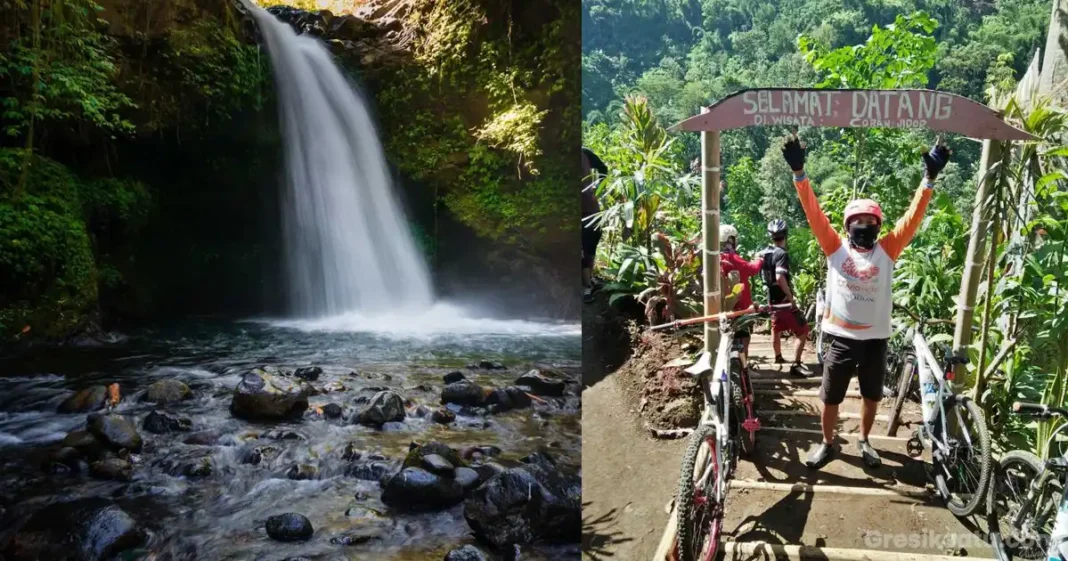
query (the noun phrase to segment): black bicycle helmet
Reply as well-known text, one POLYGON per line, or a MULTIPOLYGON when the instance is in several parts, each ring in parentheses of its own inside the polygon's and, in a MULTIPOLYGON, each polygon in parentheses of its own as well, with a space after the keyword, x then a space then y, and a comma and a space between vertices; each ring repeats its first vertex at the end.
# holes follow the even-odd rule
POLYGON ((774 238, 778 238, 787 235, 788 227, 784 219, 775 219, 768 223, 767 231, 770 236, 774 238))
POLYGON ((604 162, 590 149, 586 147, 582 147, 581 149, 589 161, 591 168, 603 176, 608 176, 608 169, 604 162))

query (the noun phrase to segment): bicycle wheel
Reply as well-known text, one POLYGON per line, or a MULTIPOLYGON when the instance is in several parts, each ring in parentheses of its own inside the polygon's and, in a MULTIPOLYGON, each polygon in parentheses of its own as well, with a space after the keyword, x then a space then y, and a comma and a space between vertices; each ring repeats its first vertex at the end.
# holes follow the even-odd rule
POLYGON ((947 423, 952 433, 946 437, 950 450, 944 464, 952 479, 952 486, 945 486, 948 493, 947 508, 954 514, 961 517, 970 516, 978 510, 989 489, 989 482, 991 467, 991 450, 989 436, 984 417, 979 407, 967 397, 956 395, 951 401, 945 413, 951 416, 947 423))
MULTIPOLYGON (((754 424, 756 420, 756 414, 753 391, 747 371, 741 369, 739 362, 738 367, 739 376, 733 390, 733 398, 736 405, 734 416, 735 416, 741 454, 746 457, 751 457, 756 449, 756 438, 757 428, 754 424)), ((735 366, 734 360, 731 366, 735 366)))
POLYGON ((907 353, 899 366, 901 373, 899 377, 895 401, 890 413, 890 421, 887 436, 896 436, 897 430, 900 424, 900 413, 907 396, 914 377, 916 364, 914 355, 911 353, 907 353))
POLYGON ((1007 552, 1016 559, 1045 561, 1054 522, 1063 491, 1055 478, 1050 478, 1038 489, 1031 488, 1045 468, 1042 460, 1030 452, 1015 450, 1007 453, 1000 459, 998 474, 991 490, 990 504, 1007 552))
POLYGON ((715 494, 715 486, 720 476, 718 459, 716 454, 715 427, 702 425, 690 435, 690 440, 683 461, 677 492, 677 552, 679 561, 712 561, 717 553, 723 511, 722 506, 715 494), (707 452, 702 463, 698 466, 697 459, 702 448, 707 452))

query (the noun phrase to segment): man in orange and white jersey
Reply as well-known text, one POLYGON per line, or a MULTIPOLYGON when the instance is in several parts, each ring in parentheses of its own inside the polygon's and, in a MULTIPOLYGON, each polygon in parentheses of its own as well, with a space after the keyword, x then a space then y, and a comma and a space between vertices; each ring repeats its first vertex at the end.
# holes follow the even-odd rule
POLYGON ((783 148, 783 155, 793 171, 795 187, 810 226, 828 262, 826 306, 821 322, 825 336, 830 338, 831 344, 824 358, 824 368, 820 396, 823 406, 821 418, 823 440, 810 454, 806 462, 809 467, 820 468, 835 455, 834 438, 839 406, 843 401, 851 378, 857 375, 863 400, 861 437, 857 446, 865 464, 872 468, 881 466, 881 458, 867 441, 883 391, 888 339, 891 335, 892 276, 895 263, 918 229, 933 192, 935 178, 949 160, 950 151, 939 142, 924 157, 925 175, 908 209, 892 230, 879 237, 884 217, 878 203, 869 199, 855 200, 846 205, 844 223, 847 235, 844 239, 836 232, 823 212, 804 171, 805 149, 794 133, 783 148))

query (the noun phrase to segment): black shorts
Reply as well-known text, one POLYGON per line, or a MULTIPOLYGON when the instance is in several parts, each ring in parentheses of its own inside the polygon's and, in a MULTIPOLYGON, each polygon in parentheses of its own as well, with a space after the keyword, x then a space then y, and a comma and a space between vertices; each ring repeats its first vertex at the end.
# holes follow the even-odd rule
POLYGON ((887 339, 855 340, 825 334, 824 338, 829 339, 830 344, 825 356, 820 396, 822 402, 829 405, 837 405, 843 402, 851 379, 854 375, 858 377, 861 395, 867 400, 880 401, 883 393, 883 384, 886 371, 887 339))
POLYGON ((584 221, 581 233, 582 257, 582 268, 591 268, 594 262, 596 253, 596 249, 602 235, 601 230, 585 222, 584 221))

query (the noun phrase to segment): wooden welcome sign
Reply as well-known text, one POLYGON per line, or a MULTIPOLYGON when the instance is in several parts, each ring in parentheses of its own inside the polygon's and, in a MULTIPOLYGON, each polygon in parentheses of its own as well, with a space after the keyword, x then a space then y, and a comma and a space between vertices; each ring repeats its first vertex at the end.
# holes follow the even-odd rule
POLYGON ((672 127, 672 131, 719 131, 745 127, 770 125, 851 128, 910 128, 955 133, 974 138, 1001 140, 1036 140, 1033 136, 1004 122, 998 113, 982 104, 959 95, 928 90, 874 90, 769 88, 742 90, 712 105, 707 112, 690 118, 672 127))

